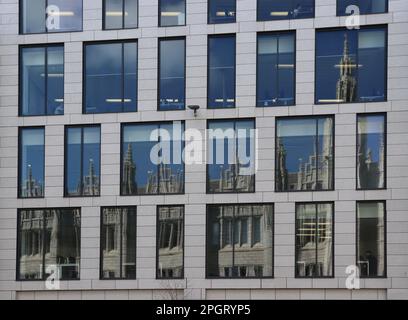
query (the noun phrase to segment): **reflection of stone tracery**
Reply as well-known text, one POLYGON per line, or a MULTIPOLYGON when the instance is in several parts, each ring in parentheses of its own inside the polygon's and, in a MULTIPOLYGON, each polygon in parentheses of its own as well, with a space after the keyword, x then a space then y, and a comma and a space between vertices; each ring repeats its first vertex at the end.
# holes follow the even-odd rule
POLYGON ((340 102, 352 102, 356 100, 356 92, 357 82, 354 73, 357 67, 356 63, 350 55, 349 52, 349 48, 347 34, 345 34, 343 54, 339 64, 340 72, 339 78, 336 87, 336 99, 340 102))
POLYGON ((28 172, 27 176, 28 176, 26 180, 23 182, 22 191, 22 197, 41 197, 44 195, 43 192, 43 187, 40 181, 35 180, 32 173, 32 167, 30 163, 27 167, 28 172))

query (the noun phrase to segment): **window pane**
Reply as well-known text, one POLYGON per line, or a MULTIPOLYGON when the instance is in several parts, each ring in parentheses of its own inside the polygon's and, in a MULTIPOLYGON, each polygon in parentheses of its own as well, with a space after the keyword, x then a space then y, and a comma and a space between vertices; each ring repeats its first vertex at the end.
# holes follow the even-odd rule
POLYGON ((333 224, 332 218, 333 214, 331 204, 317 204, 317 223, 316 228, 317 232, 317 250, 316 273, 315 277, 327 277, 332 276, 333 268, 332 264, 333 256, 332 247, 333 249, 333 232, 332 228, 333 224))
POLYGON ((357 153, 357 185, 358 189, 380 189, 385 187, 385 115, 365 115, 363 116, 358 116, 358 130, 357 153))
POLYGON ((185 0, 159 0, 160 8, 160 26, 170 26, 185 25, 185 0))
POLYGON ((158 224, 157 245, 158 254, 157 277, 160 278, 182 278, 184 274, 184 268, 183 264, 184 256, 184 206, 160 206, 158 209, 158 224))
POLYGON ((258 39, 257 92, 257 106, 264 107, 278 105, 290 105, 294 104, 294 99, 295 55, 294 50, 295 38, 293 34, 259 34, 258 39))
POLYGON ((209 61, 208 80, 208 108, 231 108, 235 107, 235 36, 217 36, 215 37, 210 37, 209 40, 208 56, 209 61))
POLYGON ((100 127, 84 127, 83 130, 83 146, 82 169, 82 173, 83 175, 82 180, 83 186, 82 195, 87 196, 98 196, 100 193, 99 189, 100 187, 100 127))
POLYGON ((160 40, 160 64, 159 68, 160 72, 160 85, 159 89, 160 93, 159 95, 160 99, 160 110, 180 110, 185 108, 185 39, 178 39, 176 40, 160 40))
POLYGON ((212 205, 208 207, 207 226, 207 277, 239 277, 243 278, 247 277, 251 278, 271 277, 273 274, 273 205, 212 205))
POLYGON ((236 0, 209 0, 209 18, 208 16, 209 23, 232 23, 236 21, 236 0))
POLYGON ((82 129, 78 127, 79 128, 67 128, 67 140, 66 156, 66 173, 65 182, 66 194, 70 196, 79 195, 81 194, 81 168, 82 162, 81 158, 82 150, 82 129))
POLYGON ((137 92, 138 88, 137 79, 137 64, 138 60, 137 51, 137 43, 125 43, 124 46, 124 92, 123 111, 128 112, 137 111, 137 92))
POLYGON ((45 32, 45 16, 46 0, 22 0, 22 12, 20 16, 22 27, 22 33, 38 33, 45 32))
POLYGON ((47 115, 58 115, 64 113, 64 48, 59 46, 57 47, 47 47, 47 60, 48 64, 47 77, 47 100, 48 98, 47 107, 47 115))
POLYGON ((388 11, 387 6, 387 0, 337 0, 337 15, 341 16, 346 15, 353 14, 357 14, 357 12, 352 13, 354 12, 346 13, 347 7, 352 5, 359 7, 359 13, 362 14, 380 13, 384 13, 388 11))
POLYGON ((258 21, 276 20, 285 19, 293 19, 314 18, 314 0, 258 0, 258 21))
POLYGON ((123 28, 123 0, 105 0, 105 29, 118 29, 123 28))
POLYGON ((34 128, 32 129, 21 129, 20 146, 20 197, 26 198, 37 197, 44 197, 44 128, 34 128))
POLYGON ((47 24, 48 32, 57 32, 78 31, 82 31, 82 16, 83 12, 82 3, 83 0, 48 0, 48 4, 49 12, 47 18, 47 24))
POLYGON ((138 0, 124 0, 125 2, 125 17, 124 28, 137 28, 138 26, 138 0))
POLYGON ((385 276, 385 206, 384 202, 360 202, 357 207, 357 238, 358 242, 357 249, 357 263, 360 269, 360 277, 381 277, 385 276))
MULTIPOLYGON (((334 144, 333 129, 334 125, 333 122, 333 118, 327 117, 329 118, 322 118, 318 119, 317 153, 316 157, 317 161, 316 176, 316 183, 314 187, 315 190, 325 190, 334 189, 333 169, 334 171, 334 150, 333 152, 334 144)), ((303 169, 303 174, 307 175, 311 172, 307 169, 303 169)))
POLYGON ((135 208, 130 207, 128 208, 103 208, 102 213, 101 244, 102 266, 102 277, 105 279, 135 279, 136 275, 136 212, 135 208))

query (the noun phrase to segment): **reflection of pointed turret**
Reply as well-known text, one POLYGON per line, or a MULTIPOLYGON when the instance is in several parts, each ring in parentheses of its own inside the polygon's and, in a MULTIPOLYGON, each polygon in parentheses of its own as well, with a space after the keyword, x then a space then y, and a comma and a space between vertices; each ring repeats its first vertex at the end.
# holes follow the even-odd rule
POLYGON ((85 177, 84 175, 82 185, 83 190, 78 189, 78 194, 82 195, 91 196, 95 196, 99 195, 99 177, 96 173, 94 162, 92 158, 90 158, 88 162, 88 173, 85 177))
POLYGON ((278 169, 277 180, 277 186, 278 190, 287 190, 288 184, 288 172, 286 166, 286 151, 283 144, 280 140, 280 138, 278 138, 278 146, 277 165, 278 169))
POLYGON ((340 102, 352 102, 356 100, 356 80, 354 76, 354 70, 357 66, 353 60, 349 53, 349 46, 347 34, 345 34, 344 38, 344 42, 343 55, 341 59, 339 64, 340 72, 339 78, 337 83, 336 92, 337 100, 340 102))
POLYGON ((125 158, 124 157, 123 170, 122 189, 122 193, 128 195, 136 193, 136 190, 137 186, 135 181, 136 167, 135 162, 134 164, 133 157, 132 146, 129 142, 125 158))
POLYGON ((40 181, 35 180, 33 173, 32 165, 28 163, 27 168, 27 178, 23 183, 22 193, 23 197, 39 197, 43 195, 43 187, 40 181))

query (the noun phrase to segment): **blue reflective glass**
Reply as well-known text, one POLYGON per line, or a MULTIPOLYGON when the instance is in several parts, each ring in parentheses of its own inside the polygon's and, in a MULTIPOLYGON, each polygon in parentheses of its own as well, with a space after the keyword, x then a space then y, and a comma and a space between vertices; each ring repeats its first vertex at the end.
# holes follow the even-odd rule
POLYGON ((226 36, 215 36, 209 37, 208 46, 208 108, 235 108, 235 56, 236 50, 235 35, 228 35, 226 36))
POLYGON ((160 51, 159 55, 160 63, 159 67, 160 73, 159 90, 160 110, 181 110, 185 108, 185 39, 167 39, 165 40, 160 40, 160 51))
POLYGON ((45 153, 44 144, 44 128, 26 128, 21 130, 20 135, 20 157, 19 170, 20 174, 19 189, 19 196, 23 198, 44 197, 44 151, 45 153))
POLYGON ((86 66, 85 71, 86 83, 85 98, 86 104, 85 109, 85 113, 104 113, 136 111, 137 105, 137 42, 125 43, 90 44, 86 46, 86 66))
POLYGON ((258 6, 257 11, 258 21, 278 20, 287 19, 295 19, 314 18, 314 12, 315 0, 258 0, 258 6))
POLYGON ((159 10, 160 12, 159 23, 161 27, 168 26, 176 26, 185 25, 186 18, 185 5, 185 0, 159 0, 159 10))
POLYGON ((295 38, 294 34, 283 33, 281 34, 259 34, 258 39, 257 80, 257 107, 289 105, 294 105, 295 87, 295 38))
POLYGON ((122 138, 122 165, 121 192, 123 195, 150 194, 176 194, 184 192, 184 164, 182 160, 183 143, 181 135, 184 130, 184 124, 180 123, 173 128, 173 124, 149 124, 127 125, 123 127, 122 138))
POLYGON ((388 0, 337 0, 337 16, 344 16, 354 14, 365 14, 386 13, 388 10, 388 0), (355 10, 354 6, 358 7, 358 11, 355 10))
POLYGON ((222 23, 234 23, 236 20, 236 0, 209 0, 208 4, 209 8, 208 15, 208 22, 213 24, 222 23))
POLYGON ((104 29, 112 29, 133 28, 137 28, 138 24, 138 0, 104 0, 104 29))
POLYGON ((60 114, 64 114, 64 50, 62 46, 60 47, 48 47, 47 50, 47 103, 47 115, 60 114))

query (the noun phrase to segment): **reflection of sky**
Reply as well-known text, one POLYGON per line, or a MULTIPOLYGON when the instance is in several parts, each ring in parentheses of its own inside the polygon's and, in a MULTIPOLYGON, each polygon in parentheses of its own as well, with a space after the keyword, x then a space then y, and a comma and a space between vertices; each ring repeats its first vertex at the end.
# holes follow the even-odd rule
POLYGON ((210 19, 210 23, 217 23, 234 22, 235 20, 236 0, 213 0, 211 1, 209 0, 210 19), (225 13, 225 16, 219 16, 218 17, 217 12, 221 12, 225 13), (228 13, 232 12, 235 14, 230 14, 228 13))
POLYGON ((290 19, 297 18, 309 18, 313 17, 314 13, 314 0, 259 0, 258 3, 258 20, 265 20, 290 19), (271 12, 277 12, 277 15, 271 15, 271 12), (283 15, 286 11, 288 15, 283 15), (297 14, 294 14, 295 9, 297 14))
POLYGON ((360 14, 377 13, 381 13, 386 11, 386 4, 387 0, 340 0, 342 1, 337 1, 338 5, 338 15, 346 15, 346 8, 351 5, 359 6, 358 7, 360 11, 360 14))
POLYGON ((28 165, 31 165, 33 178, 38 183, 44 184, 44 129, 24 129, 21 134, 22 134, 22 149, 21 178, 21 183, 28 179, 28 165))

